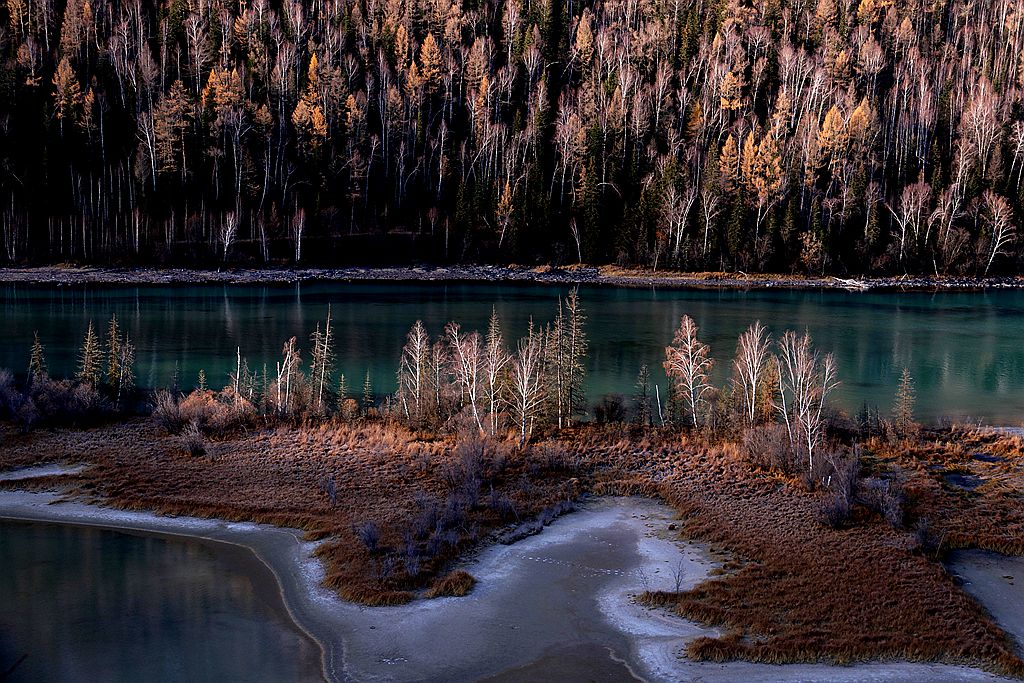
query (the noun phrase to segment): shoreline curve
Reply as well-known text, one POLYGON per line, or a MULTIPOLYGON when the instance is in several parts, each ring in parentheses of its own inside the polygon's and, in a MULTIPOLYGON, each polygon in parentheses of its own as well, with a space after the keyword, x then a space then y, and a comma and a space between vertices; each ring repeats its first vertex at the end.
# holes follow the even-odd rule
POLYGON ((463 565, 481 580, 469 597, 415 601, 400 607, 371 608, 346 603, 320 585, 324 571, 312 553, 318 543, 303 540, 297 531, 253 523, 158 515, 148 512, 125 511, 64 499, 58 492, 0 491, 0 519, 97 527, 136 533, 181 537, 245 547, 274 575, 284 607, 296 626, 320 647, 325 680, 411 681, 428 680, 516 682, 536 679, 542 672, 563 671, 566 681, 582 671, 600 673, 612 679, 734 681, 896 681, 941 680, 974 682, 1007 680, 977 669, 938 663, 877 662, 843 666, 824 664, 765 665, 747 662, 712 663, 687 661, 679 652, 689 639, 715 632, 662 611, 637 605, 631 597, 644 589, 661 589, 674 582, 673 572, 684 571, 684 589, 704 580, 714 565, 701 546, 681 542, 667 529, 675 514, 664 504, 641 498, 602 498, 589 501, 576 513, 557 519, 544 532, 513 545, 485 547, 463 565))

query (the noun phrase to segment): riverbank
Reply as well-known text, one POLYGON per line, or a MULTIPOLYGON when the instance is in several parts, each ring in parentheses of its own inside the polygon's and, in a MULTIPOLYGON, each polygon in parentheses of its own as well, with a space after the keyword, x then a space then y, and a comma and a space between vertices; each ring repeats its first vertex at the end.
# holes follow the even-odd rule
POLYGON ((321 646, 327 680, 406 681, 489 681, 509 683, 545 678, 660 681, 915 681, 920 680, 977 681, 1007 680, 967 667, 932 664, 876 663, 840 667, 823 664, 778 665, 695 662, 680 657, 679 651, 688 640, 714 632, 663 612, 638 606, 632 596, 641 591, 691 587, 706 579, 716 564, 701 547, 678 542, 671 530, 675 516, 669 507, 641 498, 603 498, 590 501, 578 512, 556 521, 541 534, 509 546, 490 546, 462 565, 479 580, 476 589, 466 598, 448 598, 392 608, 362 608, 340 601, 319 585, 324 572, 313 556, 317 543, 302 541, 297 532, 272 526, 114 510, 76 502, 59 502, 58 493, 5 491, 0 492, 0 518, 95 526, 139 532, 183 536, 246 547, 277 576, 283 601, 294 621, 321 646))
POLYGON ((113 285, 182 284, 275 284, 322 281, 359 282, 393 281, 400 282, 454 282, 529 283, 563 285, 583 284, 635 288, 696 289, 823 289, 861 291, 932 291, 937 290, 960 291, 1024 288, 1024 277, 1017 276, 981 278, 945 276, 836 277, 772 274, 654 271, 606 266, 531 267, 472 265, 425 266, 397 267, 290 268, 230 268, 211 270, 168 268, 123 268, 80 266, 52 266, 17 268, 0 268, 0 283, 68 285, 95 284, 113 285))
POLYGON ((1024 655, 1024 557, 1007 555, 983 550, 960 550, 952 553, 946 559, 946 566, 962 583, 963 589, 977 599, 993 616, 1002 627, 1016 639, 1018 652, 1024 655))
POLYGON ((1014 436, 954 430, 925 433, 919 443, 864 441, 862 498, 847 521, 834 525, 822 522, 828 491, 810 491, 793 477, 753 466, 733 444, 667 430, 639 430, 626 426, 580 425, 522 450, 505 441, 490 442, 477 457, 452 435, 412 433, 395 423, 376 420, 256 427, 212 441, 206 457, 193 455, 147 420, 89 428, 20 433, 0 426, 0 469, 63 463, 90 463, 76 474, 1 482, 0 490, 64 491, 78 501, 98 501, 129 514, 138 510, 302 529, 288 541, 315 599, 351 612, 379 617, 377 622, 332 622, 327 631, 349 638, 368 672, 386 663, 389 681, 406 661, 425 667, 422 652, 452 654, 430 639, 433 632, 459 633, 457 623, 443 621, 444 605, 472 605, 494 585, 508 586, 501 601, 456 614, 474 628, 453 642, 489 661, 488 644, 521 637, 519 624, 542 618, 553 604, 572 618, 545 635, 547 645, 564 642, 563 632, 580 633, 574 652, 541 650, 539 640, 517 644, 533 658, 508 660, 502 669, 462 672, 467 681, 502 673, 511 681, 536 678, 536 666, 595 661, 595 643, 613 642, 607 665, 624 677, 615 659, 669 674, 645 678, 681 678, 676 662, 699 663, 702 677, 724 660, 749 662, 752 671, 778 672, 779 663, 834 669, 820 663, 911 661, 923 666, 977 668, 1007 676, 1021 676, 1024 668, 1009 636, 940 566, 937 548, 979 547, 1022 554, 1024 510, 1019 506, 1024 449, 1014 436), (696 539, 725 554, 720 572, 688 572, 678 587, 638 581, 642 543, 635 531, 621 536, 623 518, 608 513, 609 533, 584 525, 593 497, 640 495, 666 500, 672 509, 655 535, 671 547, 681 539, 696 539), (620 578, 623 593, 663 592, 656 615, 666 622, 660 632, 640 608, 641 622, 630 621, 628 601, 560 607, 578 596, 603 595, 620 578), (466 569, 480 581, 468 599, 424 599, 434 581, 453 568, 466 569), (900 477, 901 519, 890 523, 867 497, 881 478, 900 477), (560 528, 567 532, 565 549, 525 552, 560 528), (560 518, 545 527, 530 520, 551 519, 567 499, 582 501, 584 511, 560 518), (494 622, 490 641, 476 641, 481 625, 524 609, 520 622, 494 622), (541 533, 509 546, 494 543, 513 529, 541 533), (385 630, 396 623, 421 624, 407 636, 385 630), (625 622, 607 636, 608 613, 625 622), (496 575, 479 563, 494 555, 496 575), (581 567, 599 570, 580 578, 581 567), (956 483, 970 480, 969 492, 956 483))

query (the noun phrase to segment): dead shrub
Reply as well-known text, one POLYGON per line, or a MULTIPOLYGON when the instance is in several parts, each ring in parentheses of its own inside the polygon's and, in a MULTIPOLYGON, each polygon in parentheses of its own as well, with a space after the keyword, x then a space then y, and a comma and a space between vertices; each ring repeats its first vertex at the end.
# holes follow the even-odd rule
POLYGON ((866 478, 861 484, 858 495, 859 501, 869 509, 880 514, 893 528, 900 528, 903 524, 904 514, 903 510, 904 500, 903 484, 899 473, 889 478, 874 477, 866 478))
POLYGON ((921 517, 916 523, 914 529, 914 543, 915 549, 924 554, 928 555, 933 554, 938 552, 942 544, 941 539, 936 536, 927 517, 921 517))
POLYGON ((735 634, 728 634, 719 638, 699 637, 690 642, 686 648, 686 653, 689 658, 698 661, 705 661, 724 662, 743 658, 748 648, 743 643, 741 639, 735 634))
POLYGON ((338 415, 341 419, 347 422, 351 422, 357 418, 359 414, 359 405, 357 401, 351 398, 344 399, 339 407, 338 415))
POLYGON ((443 511, 435 523, 435 532, 451 530, 461 526, 465 519, 465 511, 467 507, 464 501, 457 496, 453 496, 447 499, 446 504, 443 511))
POLYGON ((546 441, 532 447, 529 453, 531 466, 539 470, 552 471, 564 471, 572 469, 572 459, 563 445, 555 441, 546 441))
POLYGON ((852 513, 855 500, 860 465, 859 460, 859 450, 855 448, 851 451, 836 449, 824 453, 816 460, 817 470, 813 479, 820 482, 827 491, 826 496, 818 512, 818 518, 821 523, 832 528, 840 528, 845 525, 852 513))
POLYGON ((434 580, 426 594, 426 598, 432 598, 448 596, 457 597, 461 597, 466 595, 472 590, 476 583, 475 577, 463 570, 456 570, 434 580))
POLYGON ((248 400, 234 393, 232 389, 228 388, 217 394, 216 409, 210 417, 210 421, 208 427, 209 433, 218 436, 222 436, 252 425, 257 417, 257 410, 248 400))
POLYGON ((30 399, 22 402, 15 412, 15 418, 25 432, 30 431, 35 424, 39 421, 40 417, 38 409, 34 400, 30 399))
POLYGON ((789 440, 788 434, 784 425, 774 424, 764 424, 744 430, 742 444, 744 457, 751 466, 758 468, 778 471, 791 474, 796 471, 796 458, 789 440))
POLYGON ((626 420, 627 412, 625 406, 625 398, 620 394, 607 394, 600 399, 595 407, 594 412, 595 419, 599 424, 620 423, 626 420))
POLYGON ((34 382, 25 403, 31 402, 33 406, 27 410, 23 407, 22 416, 31 417, 31 424, 22 423, 25 428, 35 425, 52 427, 61 426, 85 426, 96 423, 108 416, 112 411, 110 404, 91 384, 74 382, 69 380, 58 381, 43 377, 34 382))
POLYGON ((406 556, 404 562, 405 571, 409 578, 415 580, 419 575, 421 571, 421 562, 416 545, 407 545, 406 556))
POLYGON ((328 499, 329 503, 333 507, 337 505, 337 487, 335 478, 332 476, 324 478, 321 482, 321 489, 328 499))
POLYGON ((375 523, 371 521, 366 521, 356 525, 354 531, 357 537, 372 555, 378 551, 380 547, 381 535, 379 529, 375 523))
POLYGON ((829 527, 837 529, 842 528, 848 520, 852 512, 852 508, 848 499, 837 492, 827 494, 818 511, 818 521, 822 524, 829 527))
POLYGON ((440 469, 440 475, 450 492, 452 498, 467 507, 473 507, 479 502, 479 493, 483 478, 487 446, 486 440, 476 436, 466 436, 460 438, 455 448, 454 457, 443 465, 440 469))
POLYGON ((194 457, 205 456, 208 452, 208 445, 206 439, 195 422, 191 422, 181 431, 181 444, 186 453, 194 457))
POLYGON ((257 410, 249 401, 237 395, 230 388, 218 393, 206 390, 195 390, 178 403, 179 418, 185 423, 195 423, 199 430, 208 435, 222 437, 252 424, 257 416, 257 410))
POLYGON ((181 433, 187 422, 174 395, 168 390, 159 390, 155 393, 151 416, 158 426, 168 434, 172 435, 181 433))
POLYGON ((340 589, 339 593, 342 598, 346 600, 368 606, 378 606, 383 607, 404 605, 412 601, 415 596, 410 591, 384 590, 362 586, 345 586, 340 589))
POLYGON ((414 517, 412 523, 413 527, 412 531, 414 539, 421 540, 426 539, 436 527, 440 514, 438 501, 419 490, 414 498, 417 509, 417 513, 414 517))
POLYGON ((201 431, 205 429, 213 414, 218 408, 216 402, 214 392, 207 390, 196 389, 182 399, 178 405, 181 419, 186 425, 193 424, 201 431))
POLYGON ((503 520, 520 519, 516 511, 515 505, 508 495, 492 488, 489 495, 488 506, 503 520))
POLYGON ((8 369, 0 369, 0 417, 14 417, 24 400, 24 398, 20 391, 15 387, 13 375, 8 369))

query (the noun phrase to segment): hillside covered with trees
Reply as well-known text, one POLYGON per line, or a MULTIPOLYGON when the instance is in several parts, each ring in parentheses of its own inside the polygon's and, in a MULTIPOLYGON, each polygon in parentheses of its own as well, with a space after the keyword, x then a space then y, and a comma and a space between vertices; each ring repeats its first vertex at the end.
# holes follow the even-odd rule
POLYGON ((984 274, 1020 271, 1016 234, 1024 200, 1024 4, 1018 0, 911 0, 766 0, 762 2, 651 0, 246 0, 3 0, 0 11, 0 259, 12 263, 73 260, 124 263, 323 263, 399 261, 585 262, 711 270, 984 274))

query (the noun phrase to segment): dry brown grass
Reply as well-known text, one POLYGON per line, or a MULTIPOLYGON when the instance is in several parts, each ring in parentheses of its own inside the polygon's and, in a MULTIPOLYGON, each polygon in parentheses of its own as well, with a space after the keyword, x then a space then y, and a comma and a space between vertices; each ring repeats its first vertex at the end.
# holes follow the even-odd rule
POLYGON ((944 548, 972 546, 1024 553, 1024 452, 1020 440, 960 430, 926 433, 920 442, 895 445, 871 441, 865 446, 864 470, 879 477, 899 468, 906 483, 905 526, 894 529, 876 513, 859 506, 845 529, 831 529, 817 520, 824 493, 808 493, 797 479, 774 472, 751 470, 737 444, 716 444, 698 436, 618 426, 588 426, 565 431, 557 441, 527 453, 507 445, 495 446, 483 463, 469 462, 450 436, 434 438, 378 422, 261 429, 216 442, 216 458, 186 456, 173 438, 142 420, 94 429, 22 434, 3 426, 0 468, 63 460, 94 463, 88 471, 68 478, 77 493, 97 497, 120 507, 265 522, 304 529, 311 538, 327 539, 317 551, 326 568, 326 584, 347 599, 368 604, 399 604, 422 594, 447 594, 453 575, 439 579, 455 559, 488 536, 580 492, 660 496, 682 513, 684 537, 704 540, 733 558, 719 575, 684 593, 647 595, 649 602, 669 606, 685 617, 724 628, 722 638, 698 638, 687 647, 691 657, 779 662, 897 659, 963 663, 1024 677, 1024 665, 1009 639, 943 569, 934 548, 921 547, 915 528, 926 517, 932 537, 944 548), (456 524, 444 522, 454 483, 467 468, 478 473, 484 483, 456 524), (981 476, 983 484, 970 492, 950 486, 942 475, 955 471, 981 476), (380 540, 368 546, 356 530, 371 521, 379 530, 380 540), (330 501, 322 482, 335 481, 335 504, 330 501), (974 456, 979 451, 1002 458, 992 463, 974 456))
POLYGON ((1014 555, 1024 555, 1024 443, 1017 437, 967 429, 955 429, 950 431, 932 432, 919 442, 895 448, 876 442, 878 461, 886 466, 895 465, 913 473, 908 482, 908 496, 918 517, 927 519, 931 533, 946 549, 976 547, 1014 555), (980 484, 975 489, 966 489, 947 480, 947 475, 968 475, 980 484))
MULTIPOLYGON (((923 444, 919 452, 906 445, 872 454, 870 466, 883 471, 899 465, 908 479, 908 527, 895 530, 876 513, 858 508, 853 526, 842 530, 827 528, 816 520, 823 493, 807 493, 797 480, 774 473, 749 471, 735 445, 716 446, 700 439, 653 433, 633 438, 633 448, 626 448, 617 434, 592 431, 578 436, 579 448, 606 462, 597 472, 595 492, 652 494, 652 488, 680 512, 685 521, 682 535, 706 541, 735 558, 720 576, 678 595, 662 593, 644 596, 649 603, 673 606, 681 616, 726 629, 722 638, 698 638, 687 647, 689 656, 706 660, 743 659, 772 663, 828 660, 837 662, 894 659, 964 663, 1019 677, 1024 676, 1024 663, 1015 653, 1013 643, 946 572, 934 553, 920 551, 913 524, 924 515, 949 546, 974 546, 1021 552, 1024 510, 1019 488, 982 486, 967 496, 940 485, 941 473, 928 468, 932 459, 952 458, 946 450, 923 444)), ((965 454, 986 444, 1008 459, 993 466, 1003 473, 1014 471, 1017 487, 1024 481, 1019 451, 991 437, 962 450, 965 454)), ((965 435, 947 432, 944 437, 957 443, 965 435)))
POLYGON ((532 517, 573 494, 568 472, 552 472, 552 464, 504 443, 489 445, 479 473, 480 486, 473 501, 470 492, 453 493, 452 478, 465 467, 453 437, 425 438, 392 423, 364 422, 269 428, 211 442, 210 456, 188 455, 177 436, 169 436, 150 421, 142 419, 93 429, 21 434, 3 425, 0 470, 43 462, 87 462, 94 465, 81 474, 62 478, 74 493, 124 509, 153 510, 167 514, 262 522, 304 530, 310 539, 325 539, 317 552, 325 567, 325 584, 347 600, 373 605, 406 603, 466 551, 491 533, 532 517), (380 530, 379 546, 371 551, 357 536, 356 527, 370 521, 380 530), (438 517, 424 528, 425 503, 438 517), (325 489, 327 481, 334 481, 334 504, 325 489))
POLYGON ((470 574, 463 570, 455 570, 433 581, 425 596, 429 598, 448 596, 461 597, 466 595, 476 586, 476 579, 470 574))

